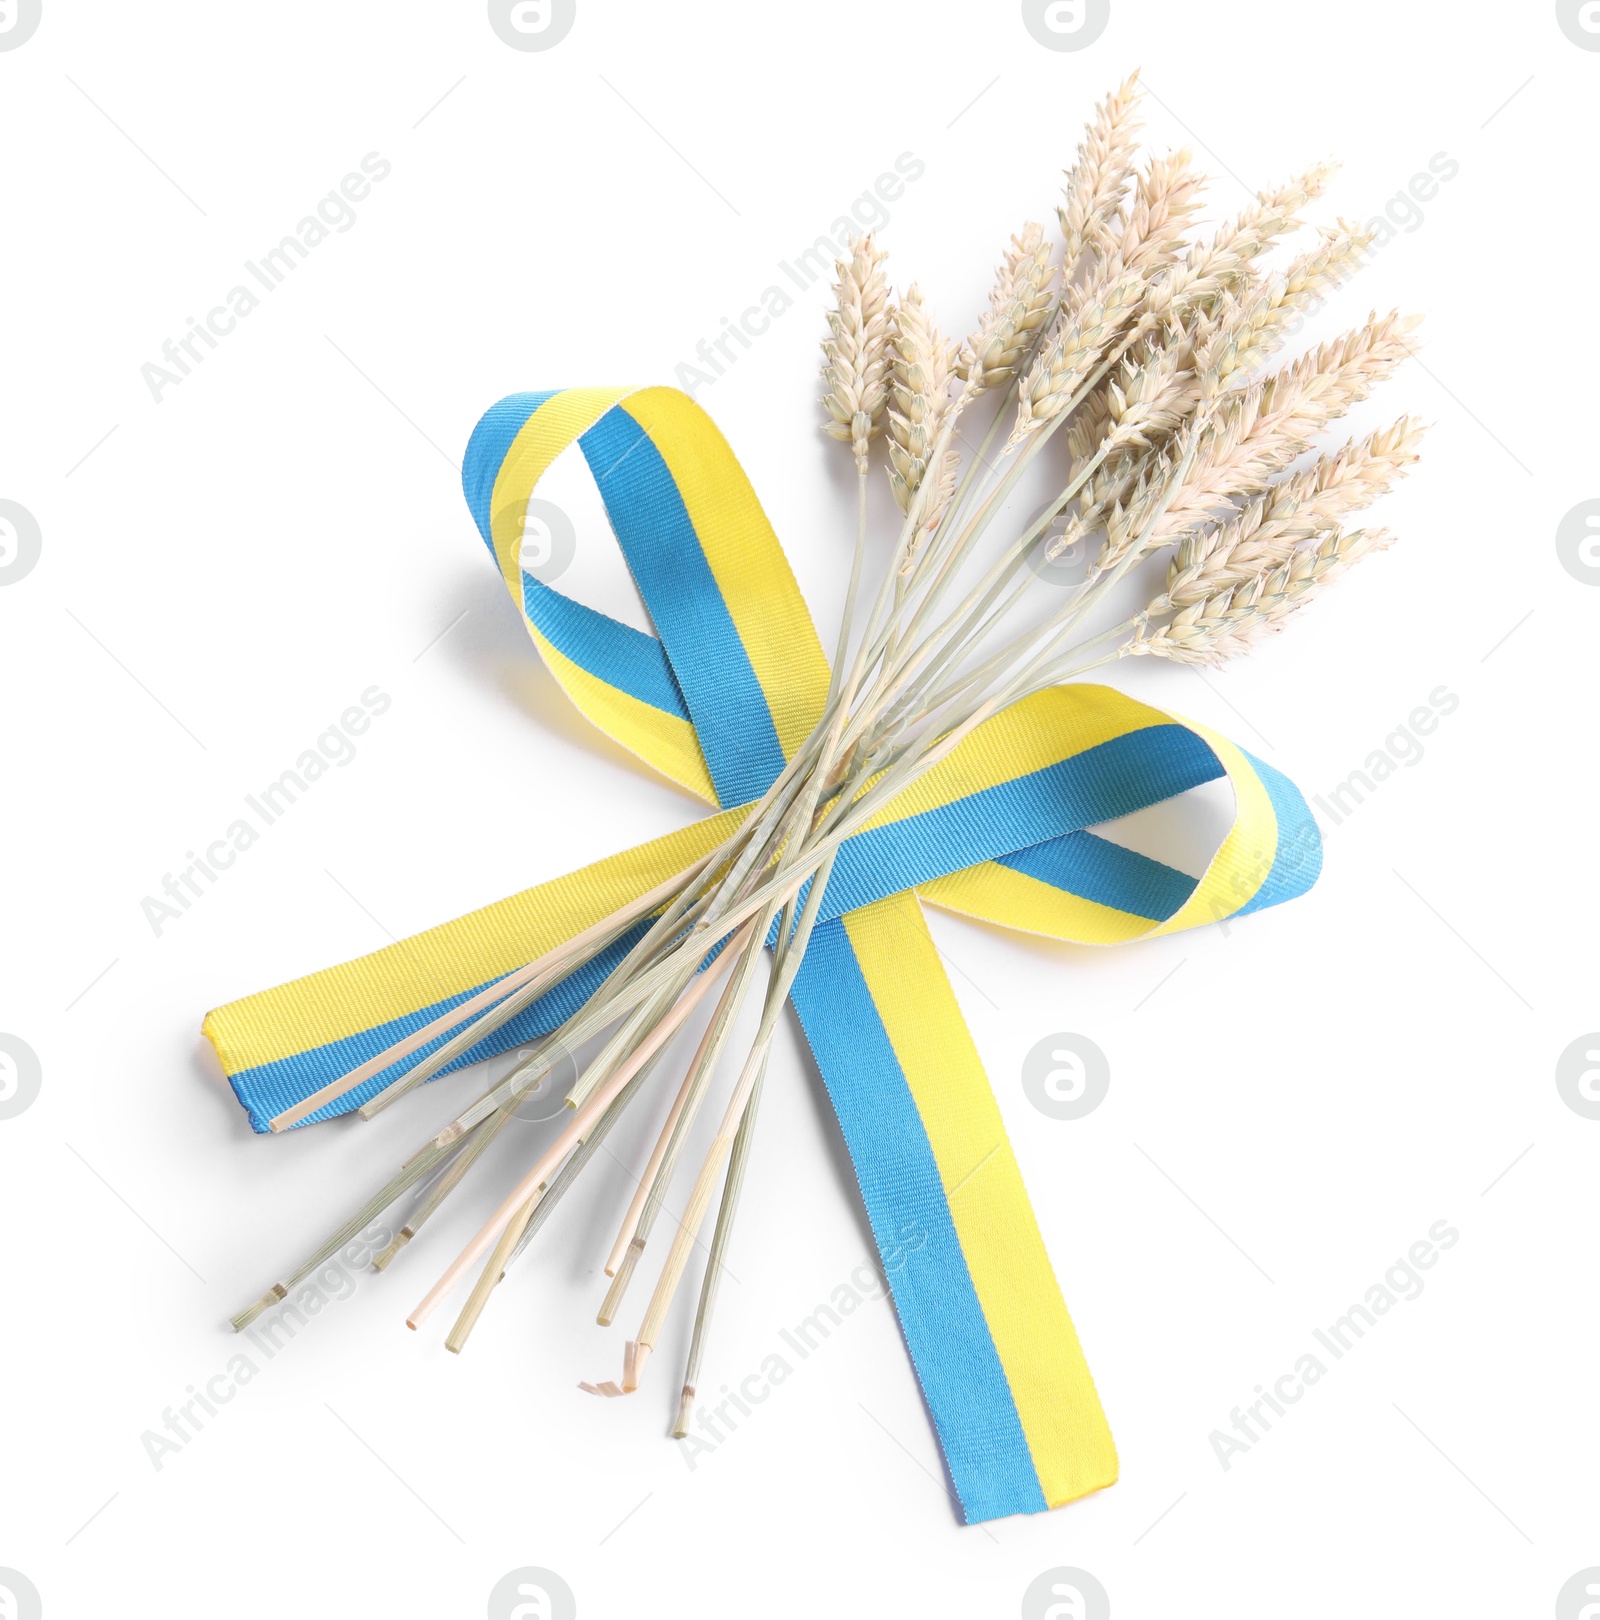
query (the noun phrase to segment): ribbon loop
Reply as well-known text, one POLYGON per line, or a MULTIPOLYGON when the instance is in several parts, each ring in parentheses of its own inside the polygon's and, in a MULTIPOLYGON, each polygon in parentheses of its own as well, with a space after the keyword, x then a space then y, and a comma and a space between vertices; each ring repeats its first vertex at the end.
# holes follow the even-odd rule
MULTIPOLYGON (((1115 1480, 1116 1452, 990 1090, 923 916, 921 900, 1015 928, 1088 944, 1117 944, 1245 914, 1304 892, 1321 865, 1317 828, 1297 790, 1280 774, 1205 728, 1097 685, 1076 685, 1039 692, 991 718, 842 845, 792 997, 851 1154, 884 1271, 959 1500, 969 1521, 1059 1505, 1115 1480), (1223 776, 1234 790, 1235 821, 1198 880, 1089 830, 1223 776)), ((462 470, 466 502, 541 655, 570 698, 600 729, 719 810, 681 830, 359 959, 214 1010, 204 1028, 255 1128, 663 881, 724 840, 817 724, 828 688, 828 664, 790 567, 742 469, 706 413, 674 388, 563 390, 513 395, 489 409, 472 434, 462 470), (657 634, 645 634, 577 602, 522 570, 522 532, 530 496, 556 456, 578 443, 657 634)), ((642 931, 642 924, 443 1070, 447 1072, 552 1031, 581 1006, 642 931)), ((308 1118, 307 1123, 354 1109, 433 1048, 426 1047, 308 1118)))

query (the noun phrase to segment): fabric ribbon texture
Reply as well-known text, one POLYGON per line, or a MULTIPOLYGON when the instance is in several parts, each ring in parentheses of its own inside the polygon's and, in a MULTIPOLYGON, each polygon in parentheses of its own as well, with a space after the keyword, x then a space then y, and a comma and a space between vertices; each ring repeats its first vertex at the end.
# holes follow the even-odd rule
MULTIPOLYGON (((843 1131, 903 1332, 962 1510, 969 1523, 1057 1506, 1114 1482, 1116 1450, 985 1075, 922 914, 925 902, 1032 933, 1088 944, 1117 944, 1242 915, 1303 893, 1321 867, 1317 829, 1299 793, 1283 776, 1214 732, 1097 684, 1050 688, 995 715, 842 846, 792 998, 843 1131), (1233 787, 1235 821, 1199 880, 1087 830, 1224 776, 1233 787)), ((743 471, 707 414, 674 388, 519 393, 490 408, 471 436, 462 476, 469 509, 544 660, 571 699, 600 729, 718 810, 704 820, 364 957, 216 1009, 204 1025, 254 1129, 671 876, 724 839, 811 732, 825 702, 829 665, 790 567, 743 471), (522 569, 523 526, 531 492, 556 457, 576 440, 657 633, 650 636, 566 597, 522 569)), ((580 1007, 644 929, 642 924, 445 1069, 444 1073, 551 1032, 580 1007)), ((359 1107, 432 1046, 313 1114, 308 1123, 359 1107)))

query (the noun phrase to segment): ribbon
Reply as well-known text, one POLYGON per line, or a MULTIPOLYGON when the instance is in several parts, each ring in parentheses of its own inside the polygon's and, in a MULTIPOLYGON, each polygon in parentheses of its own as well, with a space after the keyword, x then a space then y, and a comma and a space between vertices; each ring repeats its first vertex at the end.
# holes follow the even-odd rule
MULTIPOLYGON (((1299 793, 1282 775, 1206 728, 1094 684, 1043 690, 991 718, 842 846, 792 998, 845 1137, 903 1333, 967 1522, 1054 1507, 1114 1482, 1118 1467, 1112 1438, 976 1051, 925 923, 922 901, 1049 937, 1091 944, 1121 943, 1246 914, 1304 892, 1321 866, 1317 829, 1299 793), (1086 829, 1225 776, 1234 790, 1235 822, 1198 881, 1086 829)), ((472 433, 462 472, 467 504, 538 649, 569 697, 600 729, 719 810, 704 820, 364 957, 213 1010, 203 1026, 255 1128, 684 868, 727 836, 814 727, 825 700, 829 667, 790 567, 745 475, 709 416, 677 389, 648 388, 517 394, 490 408, 472 433), (657 632, 649 636, 564 596, 522 569, 521 541, 529 496, 557 454, 577 441, 657 632)), ((550 1032, 577 1010, 645 928, 643 923, 445 1069, 445 1073, 550 1032)), ((316 1121, 360 1106, 432 1046, 308 1117, 316 1121)))

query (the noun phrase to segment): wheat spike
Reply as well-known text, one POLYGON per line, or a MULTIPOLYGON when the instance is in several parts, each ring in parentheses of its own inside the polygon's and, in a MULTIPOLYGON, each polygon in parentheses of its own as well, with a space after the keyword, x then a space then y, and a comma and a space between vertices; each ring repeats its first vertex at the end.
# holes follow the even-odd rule
POLYGON ((1244 297, 1230 304, 1206 339, 1197 346, 1195 367, 1202 378, 1202 394, 1208 398, 1252 371, 1282 343, 1288 323, 1298 313, 1314 307, 1359 268, 1374 239, 1371 230, 1341 221, 1337 229, 1325 232, 1319 247, 1299 257, 1286 272, 1247 292, 1244 297))
POLYGON ((1214 666, 1251 649, 1266 635, 1281 629, 1287 617, 1307 604, 1357 560, 1394 542, 1385 530, 1358 530, 1349 534, 1333 533, 1274 568, 1257 573, 1222 593, 1184 608, 1166 627, 1152 631, 1145 623, 1121 650, 1126 655, 1151 655, 1181 663, 1214 666))
POLYGON ((889 320, 888 287, 881 267, 886 256, 877 246, 871 233, 854 240, 850 258, 836 262, 835 307, 828 312, 829 335, 823 344, 823 403, 826 415, 823 427, 828 436, 852 444, 859 472, 866 471, 869 440, 882 430, 887 397, 889 320))
MULTIPOLYGON (((926 475, 929 458, 952 405, 949 394, 954 360, 952 345, 942 336, 925 307, 920 290, 914 283, 895 307, 890 327, 891 379, 889 415, 889 481, 899 509, 907 512, 926 475)), ((931 531, 940 519, 953 487, 953 466, 946 466, 923 508, 918 532, 931 531)))
POLYGON ((1286 561, 1307 540, 1384 495, 1418 458, 1424 428, 1416 418, 1404 417, 1391 426, 1329 454, 1250 501, 1238 515, 1208 529, 1188 534, 1180 543, 1170 566, 1166 591, 1145 610, 1153 614, 1191 606, 1245 581, 1253 574, 1286 561))
POLYGON ((1042 226, 1028 221, 1012 239, 998 272, 988 307, 976 331, 962 343, 954 373, 967 384, 972 395, 1007 383, 1054 312, 1054 270, 1042 226))
POLYGON ((1206 179, 1192 168, 1192 154, 1186 149, 1151 160, 1119 222, 1122 230, 1108 242, 1107 262, 1152 278, 1175 265, 1177 253, 1192 217, 1198 211, 1206 179))
POLYGON ((1223 228, 1208 242, 1194 246, 1171 272, 1153 284, 1145 306, 1153 318, 1167 319, 1207 305, 1223 293, 1242 290, 1251 262, 1299 224, 1300 211, 1323 192, 1338 166, 1321 163, 1278 188, 1258 194, 1258 201, 1223 228))
POLYGON ((1204 433, 1193 464, 1178 495, 1158 521, 1151 543, 1170 543, 1189 528, 1208 522, 1220 506, 1235 499, 1247 499, 1264 491, 1271 479, 1307 450, 1318 433, 1366 397, 1414 349, 1409 337, 1418 322, 1393 312, 1316 349, 1275 374, 1226 399, 1204 433))
POLYGON ((1104 245, 1112 220, 1119 214, 1133 167, 1136 136, 1139 129, 1137 71, 1097 107, 1095 118, 1089 123, 1072 169, 1068 172, 1063 201, 1057 210, 1064 243, 1062 266, 1063 286, 1070 285, 1091 254, 1104 245))
POLYGON ((1135 315, 1143 289, 1142 277, 1136 272, 1119 274, 1109 285, 1092 285, 1089 294, 1035 361, 1020 385, 1017 420, 1010 440, 1013 446, 1066 410, 1111 343, 1135 315))

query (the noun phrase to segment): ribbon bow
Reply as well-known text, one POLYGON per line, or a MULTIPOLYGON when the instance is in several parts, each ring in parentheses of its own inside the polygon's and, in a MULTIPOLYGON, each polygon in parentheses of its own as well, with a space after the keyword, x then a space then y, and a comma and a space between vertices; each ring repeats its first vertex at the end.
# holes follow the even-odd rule
MULTIPOLYGON (((990 719, 841 847, 792 998, 842 1128, 914 1367, 967 1521, 1055 1507, 1115 1481, 1116 1451, 985 1075, 922 915, 923 901, 1026 931, 1087 944, 1120 943, 1244 914, 1303 893, 1320 869, 1319 835, 1300 794, 1283 776, 1207 729, 1098 685, 1048 688, 990 719), (1235 822, 1199 881, 1086 830, 1225 775, 1235 793, 1235 822)), ((462 475, 468 506, 539 651, 570 698, 598 727, 667 776, 720 808, 707 819, 362 958, 216 1009, 204 1025, 254 1129, 671 876, 722 841, 814 727, 828 690, 828 663, 789 565, 733 452, 703 410, 674 388, 564 390, 510 396, 490 409, 472 432, 462 475), (645 634, 565 597, 521 567, 528 498, 547 467, 577 441, 658 635, 645 634)), ((635 940, 628 934, 442 1072, 548 1034, 578 1009, 635 940)), ((308 1117, 319 1120, 357 1107, 416 1060, 416 1054, 308 1117)))

